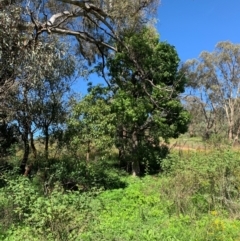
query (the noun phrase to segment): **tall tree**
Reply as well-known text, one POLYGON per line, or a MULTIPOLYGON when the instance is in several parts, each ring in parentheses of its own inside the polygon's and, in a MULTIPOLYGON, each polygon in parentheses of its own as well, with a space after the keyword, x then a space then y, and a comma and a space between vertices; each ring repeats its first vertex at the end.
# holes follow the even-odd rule
POLYGON ((42 132, 45 140, 45 157, 48 158, 48 150, 50 138, 50 134, 52 134, 57 130, 65 123, 67 116, 68 108, 67 104, 72 82, 73 82, 76 77, 75 72, 75 68, 81 64, 76 65, 76 59, 71 54, 68 50, 69 50, 65 44, 60 44, 57 40, 56 44, 52 50, 53 52, 53 57, 50 68, 46 71, 45 75, 40 78, 35 85, 30 93, 32 109, 33 122, 35 127, 42 132))
POLYGON ((124 47, 119 46, 119 52, 108 60, 109 73, 111 86, 114 94, 112 102, 113 110, 116 114, 116 124, 118 129, 117 146, 120 152, 120 156, 131 162, 133 175, 140 175, 140 163, 149 157, 145 151, 151 149, 159 150, 160 137, 166 140, 171 137, 176 137, 187 130, 187 126, 189 119, 188 113, 184 110, 179 98, 179 94, 184 91, 185 77, 178 71, 179 59, 174 47, 164 42, 159 42, 159 38, 154 29, 149 28, 145 28, 134 34, 126 32, 124 40, 124 47))
POLYGON ((208 140, 215 136, 226 138, 226 120, 225 116, 224 109, 221 107, 212 108, 213 106, 211 101, 205 95, 204 91, 199 91, 202 94, 197 94, 198 91, 196 91, 195 94, 187 95, 184 99, 184 106, 189 112, 191 116, 191 121, 189 125, 189 131, 190 136, 201 136, 204 140, 208 140))
MULTIPOLYGON (((224 115, 227 125, 227 135, 230 142, 238 139, 240 132, 240 118, 239 111, 240 103, 239 99, 240 95, 240 45, 227 41, 225 42, 219 42, 216 46, 214 51, 210 53, 205 51, 200 54, 199 59, 188 60, 184 67, 188 76, 190 87, 198 91, 195 92, 204 96, 201 100, 203 106, 200 110, 202 114, 209 113, 220 115, 224 110, 224 115)), ((218 118, 214 118, 211 125, 213 125, 218 118)))
POLYGON ((21 8, 16 5, 8 4, 8 1, 1 1, 0 6, 0 23, 1 21, 0 29, 0 99, 3 104, 5 99, 9 88, 11 88, 14 82, 20 71, 19 66, 21 62, 22 57, 24 56, 25 36, 23 32, 17 29, 17 25, 22 21, 20 14, 21 8))
POLYGON ((42 88, 35 89, 33 92, 35 95, 32 102, 33 106, 32 113, 33 119, 33 123, 34 127, 42 133, 44 138, 44 146, 45 158, 48 159, 49 150, 50 136, 59 131, 66 122, 68 114, 67 98, 67 94, 69 93, 70 88, 69 83, 61 79, 55 79, 54 82, 50 81, 46 79, 43 84, 42 88))
POLYGON ((22 59, 22 65, 23 69, 22 73, 18 75, 19 79, 15 80, 15 84, 8 96, 6 101, 7 108, 13 120, 17 120, 24 145, 24 153, 21 166, 22 172, 24 171, 30 151, 30 145, 35 153, 36 150, 34 146, 33 135, 34 130, 42 131, 45 138, 45 153, 47 158, 49 141, 50 127, 62 123, 66 112, 63 105, 64 95, 69 91, 71 79, 75 70, 75 59, 67 50, 66 46, 60 43, 54 38, 46 40, 42 39, 41 45, 33 50, 31 54, 22 59))

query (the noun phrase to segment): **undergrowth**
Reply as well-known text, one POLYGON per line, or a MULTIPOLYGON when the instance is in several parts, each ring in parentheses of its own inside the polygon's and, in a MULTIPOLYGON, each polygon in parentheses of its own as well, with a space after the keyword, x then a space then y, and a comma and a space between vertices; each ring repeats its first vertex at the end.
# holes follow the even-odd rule
MULTIPOLYGON (((114 184, 114 188, 108 185, 91 185, 88 190, 67 191, 60 182, 62 173, 54 182, 49 193, 40 192, 39 185, 36 184, 36 180, 18 176, 13 173, 2 175, 1 178, 4 184, 0 190, 0 239, 12 241, 29 240, 82 240, 86 241, 99 240, 114 241, 143 240, 157 240, 168 241, 172 240, 187 241, 223 241, 240 240, 240 204, 239 199, 240 177, 239 153, 229 150, 206 153, 193 153, 187 156, 182 156, 177 153, 172 153, 162 163, 162 168, 164 172, 158 175, 138 178, 119 176, 119 182, 127 184, 123 186, 114 184)), ((104 169, 92 167, 91 180, 101 180, 101 172, 112 173, 109 179, 105 178, 105 182, 113 180, 117 181, 114 170, 107 170, 107 165, 104 169)))

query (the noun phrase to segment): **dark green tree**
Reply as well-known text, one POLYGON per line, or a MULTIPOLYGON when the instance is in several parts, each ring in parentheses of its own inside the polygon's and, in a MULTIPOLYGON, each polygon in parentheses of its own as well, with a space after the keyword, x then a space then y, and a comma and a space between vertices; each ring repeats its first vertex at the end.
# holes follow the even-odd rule
POLYGON ((166 142, 171 137, 175 138, 187 131, 187 125, 189 121, 189 114, 184 109, 179 98, 179 94, 183 92, 186 80, 183 74, 178 71, 179 59, 175 48, 167 43, 163 42, 159 42, 159 38, 152 28, 146 28, 135 34, 131 34, 126 33, 124 39, 124 44, 117 47, 119 51, 113 57, 108 59, 109 76, 113 94, 112 104, 113 112, 116 113, 116 125, 117 129, 116 146, 119 148, 120 158, 126 162, 131 163, 132 175, 140 175, 140 163, 148 162, 161 156, 160 137, 166 142))

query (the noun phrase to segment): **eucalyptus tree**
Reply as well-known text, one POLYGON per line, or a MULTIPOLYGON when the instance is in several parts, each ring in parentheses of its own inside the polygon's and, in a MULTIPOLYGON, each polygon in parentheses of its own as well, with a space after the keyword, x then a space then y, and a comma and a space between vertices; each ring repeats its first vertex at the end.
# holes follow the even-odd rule
POLYGON ((20 69, 18 68, 21 61, 22 56, 24 56, 24 32, 17 30, 17 25, 22 21, 20 16, 21 8, 16 5, 12 5, 7 3, 7 1, 0 1, 0 23, 1 21, 0 30, 0 97, 2 104, 4 99, 7 95, 7 91, 11 88, 16 78, 19 73, 20 69))
POLYGON ((19 74, 14 86, 8 96, 6 103, 12 119, 17 121, 24 145, 24 153, 21 166, 23 172, 28 159, 30 150, 29 137, 31 146, 34 152, 36 152, 33 141, 33 132, 38 130, 43 132, 45 139, 45 153, 47 158, 49 141, 50 127, 57 126, 62 123, 65 116, 66 118, 64 102, 68 101, 64 98, 65 94, 70 90, 71 76, 72 78, 75 72, 75 58, 67 51, 67 47, 63 44, 59 43, 53 36, 51 39, 47 39, 42 38, 41 44, 32 51, 30 55, 26 55, 22 60, 21 66, 22 70, 21 75, 19 74))
MULTIPOLYGON (((34 88, 31 92, 32 114, 33 125, 36 129, 40 131, 43 136, 44 140, 44 150, 46 159, 48 159, 48 154, 50 139, 50 137, 63 128, 66 123, 69 112, 68 102, 68 98, 70 94, 71 82, 71 78, 74 72, 74 63, 71 63, 72 66, 68 66, 69 63, 66 66, 66 60, 63 61, 53 70, 62 72, 60 76, 54 77, 53 75, 44 77, 47 79, 40 82, 39 86, 34 88)), ((72 60, 67 60, 69 62, 72 60)))
MULTIPOLYGON (((130 0, 114 1, 104 0, 100 1, 96 0, 85 1, 61 0, 40 0, 34 1, 20 0, 13 1, 1 1, 0 7, 1 15, 4 19, 2 27, 2 36, 5 48, 9 46, 7 39, 9 35, 15 38, 13 44, 19 49, 27 50, 23 54, 31 54, 34 48, 41 43, 40 37, 55 34, 59 36, 59 39, 66 41, 62 36, 73 36, 76 41, 69 40, 70 45, 77 45, 77 52, 91 62, 93 62, 97 56, 101 58, 102 67, 106 66, 104 57, 118 50, 116 43, 123 43, 123 35, 126 29, 133 33, 152 21, 153 22, 159 0, 130 0)), ((20 68, 12 67, 15 71, 20 68)), ((15 49, 11 51, 15 54, 15 49)))
POLYGON ((239 99, 240 95, 240 45, 227 41, 225 42, 219 42, 216 46, 214 52, 207 52, 205 51, 201 53, 198 59, 193 59, 186 62, 184 67, 189 80, 189 86, 193 89, 198 91, 195 92, 204 97, 200 99, 203 107, 199 109, 203 115, 212 114, 211 121, 213 126, 217 124, 215 122, 219 120, 216 115, 223 117, 227 127, 227 134, 229 141, 234 141, 238 139, 240 132, 240 117, 239 113, 240 103, 239 99))
POLYGON ((96 0, 87 1, 59 0, 60 1, 50 0, 44 1, 40 0, 32 2, 25 1, 24 8, 25 19, 28 21, 20 27, 27 29, 31 28, 35 30, 35 34, 38 35, 44 32, 76 36, 80 43, 81 50, 86 53, 90 46, 93 53, 97 48, 106 47, 107 49, 116 50, 113 41, 121 40, 121 34, 125 28, 130 29, 134 31, 150 20, 152 19, 157 7, 158 1, 154 0, 130 0, 114 1, 104 0, 100 1, 96 0))
POLYGON ((199 90, 199 93, 195 92, 195 97, 192 93, 184 98, 184 106, 189 112, 191 116, 191 120, 188 131, 191 136, 199 136, 203 138, 203 140, 209 140, 213 137, 217 137, 226 138, 226 120, 224 110, 222 107, 217 107, 213 108, 211 101, 205 95, 204 91, 199 90))

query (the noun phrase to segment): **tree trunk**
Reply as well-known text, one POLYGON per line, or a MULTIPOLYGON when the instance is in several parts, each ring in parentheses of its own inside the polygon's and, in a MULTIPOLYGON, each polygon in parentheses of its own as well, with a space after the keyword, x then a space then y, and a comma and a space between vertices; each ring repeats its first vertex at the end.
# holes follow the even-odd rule
MULTIPOLYGON (((126 165, 126 163, 124 159, 125 155, 126 155, 125 151, 125 147, 126 143, 125 143, 127 138, 127 134, 126 130, 123 125, 119 125, 121 126, 118 126, 118 142, 117 146, 119 153, 118 152, 119 168, 124 167, 124 165, 126 165)), ((127 163, 127 166, 125 166, 125 168, 128 172, 128 167, 129 163, 127 163)))
POLYGON ((45 136, 45 158, 48 159, 49 153, 49 133, 48 126, 45 126, 45 132, 44 130, 45 136))
POLYGON ((25 167, 25 171, 23 175, 26 177, 28 177, 31 171, 32 165, 31 163, 30 165, 26 165, 25 167))
POLYGON ((228 137, 229 141, 232 141, 234 136, 234 107, 231 102, 230 104, 229 102, 230 113, 227 115, 228 119, 228 137))
POLYGON ((90 154, 90 141, 87 142, 87 147, 86 160, 87 164, 89 162, 90 154))
POLYGON ((33 133, 34 132, 30 131, 30 141, 31 149, 33 153, 34 158, 36 159, 37 155, 37 151, 34 143, 33 133))
POLYGON ((30 150, 28 136, 29 133, 28 132, 27 124, 25 124, 25 129, 22 137, 24 144, 24 152, 22 160, 20 167, 21 174, 24 174, 25 172, 26 167, 29 155, 30 150))
POLYGON ((239 139, 240 130, 240 126, 239 126, 235 134, 235 135, 232 145, 235 145, 233 144, 238 143, 239 139))
POLYGON ((132 164, 132 175, 135 176, 139 176, 140 174, 140 167, 139 162, 137 159, 133 161, 132 164))
POLYGON ((229 126, 228 135, 229 142, 230 141, 234 140, 233 139, 233 126, 229 126))
POLYGON ((137 135, 135 130, 132 135, 132 146, 133 144, 132 153, 133 158, 132 165, 132 175, 135 176, 139 176, 140 174, 140 167, 138 157, 138 140, 137 135))

